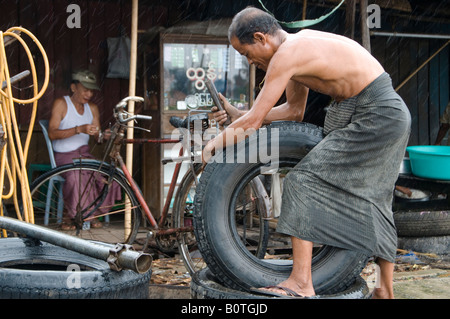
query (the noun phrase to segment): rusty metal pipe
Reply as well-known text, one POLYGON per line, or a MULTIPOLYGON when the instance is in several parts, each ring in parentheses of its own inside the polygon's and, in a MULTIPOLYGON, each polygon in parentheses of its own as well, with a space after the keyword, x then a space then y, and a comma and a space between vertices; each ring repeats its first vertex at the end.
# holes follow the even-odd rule
POLYGON ((98 242, 89 241, 73 236, 69 235, 40 226, 28 223, 9 217, 0 217, 0 228, 6 229, 62 247, 88 256, 108 262, 111 268, 117 271, 124 269, 129 269, 139 273, 145 273, 150 269, 152 261, 152 257, 148 254, 136 251, 130 249, 131 246, 119 244, 114 245, 98 242))

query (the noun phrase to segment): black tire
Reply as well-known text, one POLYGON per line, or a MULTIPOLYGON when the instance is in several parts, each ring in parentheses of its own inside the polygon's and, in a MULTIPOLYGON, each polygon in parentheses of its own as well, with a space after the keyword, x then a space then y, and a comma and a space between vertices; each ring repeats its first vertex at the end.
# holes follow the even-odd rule
POLYGON ((441 256, 446 256, 450 257, 450 236, 432 236, 428 237, 398 237, 398 249, 410 250, 416 252, 433 254, 441 256))
MULTIPOLYGON (((193 275, 190 285, 192 299, 278 299, 283 297, 276 297, 266 296, 249 292, 245 292, 231 289, 226 287, 221 284, 208 268, 206 268, 193 275)), ((315 299, 364 299, 369 297, 369 289, 365 281, 359 276, 356 279, 350 287, 340 293, 327 295, 318 295, 313 298, 315 299)))
MULTIPOLYGON (((97 161, 87 160, 80 163, 79 162, 58 167, 42 175, 33 182, 30 187, 34 211, 36 218, 36 224, 44 224, 43 218, 46 205, 47 198, 51 198, 51 202, 49 206, 51 210, 48 227, 56 230, 60 230, 60 221, 56 217, 56 213, 51 211, 57 211, 60 203, 60 187, 52 187, 52 195, 48 196, 47 193, 49 181, 55 179, 64 181, 64 177, 67 172, 83 172, 83 174, 89 174, 90 178, 97 180, 101 179, 106 181, 111 175, 113 183, 117 184, 120 189, 122 199, 116 202, 114 207, 103 207, 108 210, 109 223, 104 222, 104 227, 101 229, 80 229, 64 231, 64 233, 80 237, 85 239, 113 243, 123 243, 132 244, 136 238, 142 217, 140 205, 134 193, 123 174, 120 170, 114 169, 111 173, 110 166, 106 163, 97 161), (125 221, 124 204, 124 198, 129 198, 131 203, 130 224, 129 236, 125 236, 124 225, 125 221)), ((80 190, 81 195, 90 192, 88 184, 82 186, 88 191, 80 190)), ((67 210, 63 200, 63 211, 67 210)), ((83 202, 83 198, 79 198, 79 203, 83 202)), ((98 208, 103 208, 100 203, 98 208)), ((84 203, 79 206, 87 205, 84 203)))
MULTIPOLYGON (((265 260, 255 258, 244 249, 238 240, 232 223, 234 211, 233 202, 235 194, 249 181, 258 176, 263 165, 259 162, 253 163, 235 163, 222 164, 214 162, 206 166, 201 178, 196 194, 194 223, 196 235, 200 250, 209 268, 224 285, 233 289, 246 290, 250 287, 260 287, 272 285, 286 279, 291 272, 292 264, 269 262, 265 260)), ((367 263, 368 257, 363 254, 324 245, 313 257, 312 264, 313 283, 317 294, 329 294, 341 292, 351 285, 367 263)), ((272 134, 279 134, 279 157, 278 162, 272 164, 276 167, 293 167, 323 138, 321 129, 311 124, 290 122, 276 122, 265 128, 268 137, 272 134)), ((252 138, 248 138, 245 144, 245 150, 249 150, 248 143, 252 143, 252 138)), ((253 136, 253 141, 259 139, 261 130, 253 136)), ((223 153, 215 156, 224 156, 223 153)))
POLYGON ((399 211, 394 213, 394 220, 397 231, 398 237, 422 237, 445 236, 450 235, 450 211, 430 211, 422 210, 420 211, 399 211))
POLYGON ((0 242, 0 299, 117 299, 148 298, 149 281, 151 276, 151 270, 143 274, 138 274, 130 270, 123 270, 119 272, 111 270, 106 262, 46 243, 31 239, 15 238, 2 238, 0 242), (80 270, 78 273, 73 270, 80 270))

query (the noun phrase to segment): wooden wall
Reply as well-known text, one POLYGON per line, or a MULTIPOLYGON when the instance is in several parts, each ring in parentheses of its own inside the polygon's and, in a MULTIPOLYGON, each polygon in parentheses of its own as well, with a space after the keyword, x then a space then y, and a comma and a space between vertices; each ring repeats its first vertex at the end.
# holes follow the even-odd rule
MULTIPOLYGON (((129 84, 128 79, 114 79, 106 78, 108 53, 106 41, 107 37, 118 37, 123 33, 130 36, 131 18, 131 1, 125 0, 0 0, 0 30, 5 31, 12 26, 22 26, 34 34, 42 44, 48 57, 50 66, 50 81, 44 96, 39 100, 37 117, 28 157, 28 163, 50 163, 43 136, 37 121, 50 118, 52 104, 55 98, 68 94, 72 71, 78 69, 88 69, 96 74, 101 90, 94 95, 93 102, 98 105, 103 129, 107 128, 112 118, 112 107, 121 99, 128 96, 129 84), (71 4, 78 4, 81 10, 81 28, 68 28, 67 19, 72 12, 67 12, 67 7, 71 4)), ((145 148, 141 146, 134 146, 134 156, 133 175, 143 187, 147 200, 155 194, 157 202, 159 195, 159 149, 155 147, 145 148), (146 162, 157 169, 143 169, 146 162)), ((138 29, 147 30, 155 26, 167 26, 170 17, 179 14, 179 10, 174 9, 170 14, 167 5, 162 5, 163 1, 141 0, 139 4, 138 29)), ((144 96, 143 79, 145 71, 148 78, 155 79, 155 75, 147 73, 159 70, 157 57, 150 55, 156 61, 148 61, 149 70, 142 69, 143 51, 150 51, 147 44, 142 44, 140 35, 139 39, 138 74, 139 79, 136 85, 136 95, 144 96)), ((9 69, 12 75, 29 68, 28 58, 17 42, 7 47, 9 69)), ((15 108, 21 128, 24 133, 28 130, 31 106, 21 105, 15 108)), ((30 48, 35 55, 35 61, 40 81, 44 80, 44 69, 41 56, 36 46, 27 41, 30 48)), ((154 116, 155 120, 151 123, 152 137, 159 135, 159 116, 154 116)), ((32 90, 14 90, 14 96, 30 97, 32 90)), ((103 146, 92 147, 92 153, 99 158, 103 155, 103 146)), ((29 79, 20 82, 17 87, 25 88, 31 83, 29 79)), ((152 105, 153 112, 158 113, 158 105, 152 105)), ((157 211, 159 207, 151 205, 151 209, 157 211)), ((154 82, 158 83, 157 76, 154 82)))
MULTIPOLYGON (((419 145, 434 144, 440 124, 439 119, 449 102, 449 90, 450 86, 449 77, 450 48, 448 44, 444 49, 422 68, 407 82, 398 91, 399 95, 403 98, 410 110, 412 117, 412 130, 409 145, 419 145)), ((402 82, 449 40, 443 39, 394 37, 387 37, 371 36, 372 53, 382 64, 392 78, 394 88, 398 87, 402 82)), ((428 34, 449 33, 450 24, 435 24, 431 27, 424 27, 417 24, 416 33, 428 34)))
MULTIPOLYGON (((119 36, 122 31, 130 36, 131 14, 131 1, 125 0, 0 0, 0 30, 5 31, 12 26, 22 26, 32 32, 42 43, 48 56, 51 70, 50 81, 47 91, 39 102, 37 119, 49 119, 52 102, 56 97, 67 94, 72 70, 82 68, 89 69, 97 75, 101 88, 94 98, 100 109, 103 128, 107 127, 112 115, 112 106, 122 98, 128 95, 128 80, 106 78, 107 62, 106 38, 119 36), (69 29, 66 22, 70 13, 66 12, 67 6, 73 3, 81 7, 81 29, 69 29)), ((439 127, 439 119, 449 100, 449 69, 450 47, 447 47, 398 91, 410 109, 413 119, 410 145, 433 143, 439 127)), ((169 27, 183 20, 202 20, 225 17, 229 18, 248 5, 260 6, 257 0, 233 0, 225 2, 221 0, 196 1, 162 0, 140 0, 138 29, 145 30, 158 26, 169 27)), ((395 87, 399 84, 443 44, 445 40, 371 36, 372 53, 383 65, 392 78, 395 87)), ((416 19, 421 13, 416 10, 409 15, 382 8, 382 29, 376 31, 439 34, 450 34, 450 19, 435 19, 431 17, 416 19)), ((144 34, 139 35, 138 76, 142 76, 137 84, 137 95, 145 96, 143 88, 144 78, 148 84, 159 83, 159 67, 158 44, 146 42, 144 34), (142 51, 148 56, 145 67, 142 60, 142 51)), ((134 176, 141 179, 146 198, 157 192, 159 182, 159 151, 154 149, 138 149, 135 159, 143 161, 134 167, 134 176), (139 172, 144 166, 144 172, 139 172)), ((279 20, 289 21, 302 19, 302 1, 265 1, 266 5, 279 20)), ((329 18, 313 28, 340 34, 345 34, 345 5, 329 18)), ((37 125, 29 155, 29 163, 48 163, 47 149, 43 147, 43 138, 37 125)), ((9 67, 12 75, 30 67, 25 56, 15 44, 8 47, 9 67)), ((323 5, 323 0, 316 3, 308 1, 306 19, 314 19, 329 11, 334 4, 323 5)), ((159 135, 159 98, 155 98, 156 103, 143 108, 155 117, 151 128, 153 136, 159 135)), ((19 121, 24 128, 28 128, 30 106, 18 106, 19 121)), ((41 80, 43 76, 42 59, 36 53, 36 61, 41 80)), ((31 91, 23 90, 15 93, 22 97, 28 97, 31 91)), ((359 41, 359 21, 357 21, 355 39, 359 41)), ((156 84, 149 91, 159 91, 156 84)), ((27 87, 24 80, 19 87, 27 87)), ((435 0, 429 0, 434 3, 440 3, 435 0)))
MULTIPOLYGON (((449 102, 450 74, 449 70, 450 54, 450 44, 428 63, 397 92, 403 98, 411 113, 412 119, 412 130, 409 145, 421 145, 434 143, 439 127, 439 119, 449 102)), ((391 76, 394 88, 400 84, 442 46, 449 39, 418 38, 389 36, 389 37, 371 35, 371 54, 378 59, 385 69, 391 76)), ((381 7, 381 28, 370 30, 394 33, 402 33, 424 35, 450 34, 450 18, 443 17, 443 10, 436 12, 434 16, 420 10, 420 8, 413 7, 411 14, 381 7)), ((320 24, 313 27, 315 29, 342 34, 346 33, 344 28, 345 10, 338 10, 334 15, 320 24)), ((360 20, 356 19, 354 39, 361 43, 360 26, 360 20)), ((308 17, 317 17, 321 15, 320 7, 309 10, 308 17)), ((431 0, 430 7, 435 7, 439 2, 431 0)), ((443 3, 439 3, 444 10, 449 7, 443 3)), ((356 17, 359 17, 359 6, 357 5, 356 17)))
MULTIPOLYGON (((107 51, 106 38, 119 36, 122 29, 130 37, 131 13, 131 1, 121 0, 112 1, 88 0, 40 0, 36 1, 24 0, 1 0, 0 5, 0 11, 2 15, 0 22, 0 30, 4 31, 11 26, 21 26, 32 32, 39 40, 45 48, 50 64, 50 83, 45 94, 40 101, 38 119, 49 117, 52 102, 55 98, 68 93, 71 72, 76 69, 88 69, 95 73, 102 89, 94 96, 94 102, 98 104, 102 114, 102 122, 107 124, 112 114, 112 107, 115 103, 128 94, 128 80, 114 79, 105 78, 107 67, 107 51), (71 12, 66 12, 67 6, 73 2, 81 7, 81 28, 68 28, 66 21, 71 12)), ((139 29, 146 29, 156 25, 164 25, 167 21, 167 7, 147 5, 140 7, 139 16, 139 29)), ((29 67, 23 53, 11 48, 9 64, 12 75, 29 67)), ((22 108, 20 112, 20 122, 27 125, 27 108, 22 108)), ((38 72, 43 75, 42 59, 37 55, 38 72)))
MULTIPOLYGON (((110 79, 105 77, 107 66, 107 53, 106 38, 111 37, 118 37, 122 29, 129 36, 131 20, 131 0, 0 0, 0 11, 2 15, 0 22, 0 30, 5 31, 8 27, 21 25, 37 36, 45 48, 50 61, 51 75, 49 87, 39 104, 38 119, 49 117, 52 102, 56 97, 67 94, 71 71, 78 68, 87 68, 94 72, 98 77, 102 90, 96 94, 94 100, 100 107, 103 125, 107 125, 111 117, 113 104, 128 94, 128 80, 110 79), (81 29, 71 29, 67 27, 66 20, 70 13, 65 12, 70 3, 77 3, 81 9, 81 29)), ((410 108, 413 118, 412 144, 427 144, 432 142, 437 132, 439 117, 448 102, 449 96, 449 47, 447 47, 402 88, 399 92, 410 108)), ((442 45, 444 40, 380 37, 372 37, 372 54, 379 59, 391 76, 395 87, 442 45)), ((169 26, 183 19, 196 19, 217 18, 222 14, 229 16, 249 4, 258 5, 255 1, 231 1, 228 9, 219 13, 211 9, 224 4, 215 0, 198 2, 180 1, 160 1, 140 0, 139 5, 139 30, 146 30, 154 26, 169 26)), ((436 22, 431 19, 409 19, 407 15, 397 15, 395 11, 382 9, 382 31, 450 34, 450 20, 436 22)), ((294 1, 285 1, 278 4, 270 2, 266 6, 281 20, 288 21, 301 18, 302 4, 294 1)), ((333 16, 313 28, 344 34, 345 9, 343 5, 333 16)), ((24 54, 15 54, 16 50, 11 48, 9 64, 12 75, 29 67, 24 54)), ((309 4, 306 18, 316 18, 330 9, 309 4)), ((18 109, 20 121, 24 126, 28 123, 29 107, 23 106, 18 109)), ((25 97, 30 91, 23 90, 20 94, 25 97)), ((355 38, 358 40, 359 25, 357 25, 355 38)), ((142 90, 142 83, 138 83, 137 90, 142 90)), ((141 63, 138 75, 143 72, 141 63)), ((41 62, 37 54, 37 65, 41 62)), ((42 74, 42 67, 37 70, 42 74)), ((158 106, 150 108, 157 110, 158 106)))

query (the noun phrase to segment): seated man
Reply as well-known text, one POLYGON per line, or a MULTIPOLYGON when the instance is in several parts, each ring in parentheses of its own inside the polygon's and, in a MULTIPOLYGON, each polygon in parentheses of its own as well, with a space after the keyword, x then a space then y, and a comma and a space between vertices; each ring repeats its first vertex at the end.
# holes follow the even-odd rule
MULTIPOLYGON (((72 163, 74 158, 94 158, 90 153, 88 144, 90 136, 95 137, 97 141, 103 137, 100 128, 99 113, 97 105, 90 101, 94 94, 94 90, 99 90, 94 74, 86 70, 72 73, 72 82, 70 86, 72 95, 56 99, 53 104, 51 116, 49 123, 49 137, 52 141, 56 164, 59 166, 66 164, 72 163)), ((79 194, 80 187, 77 186, 80 179, 77 173, 67 173, 63 191, 66 211, 61 228, 64 230, 76 229, 73 220, 76 214, 76 207, 80 196, 84 197, 83 201, 87 202, 86 204, 92 203, 97 196, 95 191, 85 192, 88 194, 79 194)), ((112 187, 108 194, 103 206, 108 206, 114 203, 115 200, 120 199, 120 194, 117 187, 112 187)), ((102 227, 101 222, 97 219, 91 220, 91 227, 96 228, 102 227)), ((89 182, 86 176, 81 178, 81 184, 84 186, 89 182)), ((103 187, 102 183, 97 181, 98 185, 94 186, 98 190, 103 187)))

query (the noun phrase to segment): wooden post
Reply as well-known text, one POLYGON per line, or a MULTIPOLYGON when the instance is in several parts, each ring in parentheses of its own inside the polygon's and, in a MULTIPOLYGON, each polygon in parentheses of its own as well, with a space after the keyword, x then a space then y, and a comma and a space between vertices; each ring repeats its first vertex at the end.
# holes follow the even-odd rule
POLYGON ((367 23, 367 7, 368 1, 366 0, 360 0, 360 14, 361 22, 360 20, 361 28, 362 41, 362 45, 367 51, 371 52, 370 41, 370 36, 369 29, 367 23))
MULTIPOLYGON (((136 92, 136 76, 137 54, 137 43, 138 21, 138 0, 132 0, 132 9, 131 32, 131 43, 130 64, 129 87, 129 96, 135 96, 136 92)), ((126 151, 126 166, 132 176, 133 152, 133 144, 127 144, 126 151)), ((126 203, 127 208, 125 214, 125 237, 127 237, 131 230, 131 220, 130 203, 126 203)), ((133 139, 134 135, 134 121, 128 122, 127 139, 133 139)), ((128 101, 128 112, 134 115, 135 105, 135 101, 128 101)))
POLYGON ((350 37, 348 38, 354 39, 355 23, 355 22, 356 0, 347 0, 346 3, 346 10, 345 31, 345 36, 350 37))
POLYGON ((306 20, 306 16, 307 4, 307 0, 303 0, 303 7, 302 16, 302 20, 306 20))

